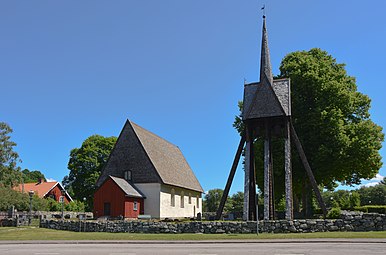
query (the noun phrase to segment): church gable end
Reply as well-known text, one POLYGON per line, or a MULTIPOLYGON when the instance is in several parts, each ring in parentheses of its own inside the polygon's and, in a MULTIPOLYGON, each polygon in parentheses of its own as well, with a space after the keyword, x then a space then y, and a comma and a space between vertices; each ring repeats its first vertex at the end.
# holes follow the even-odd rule
POLYGON ((114 148, 97 182, 97 186, 100 186, 109 175, 124 178, 124 172, 129 170, 131 173, 132 181, 136 183, 162 183, 153 165, 149 159, 137 137, 130 122, 127 121, 121 132, 114 148))

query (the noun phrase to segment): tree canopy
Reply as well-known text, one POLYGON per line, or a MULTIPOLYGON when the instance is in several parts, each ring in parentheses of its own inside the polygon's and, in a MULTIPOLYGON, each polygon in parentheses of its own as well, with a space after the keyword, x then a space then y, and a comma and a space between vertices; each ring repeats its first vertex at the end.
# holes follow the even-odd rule
POLYGON ((11 127, 6 123, 0 121, 0 184, 7 187, 11 187, 16 185, 20 179, 20 169, 16 164, 21 161, 18 154, 14 151, 14 147, 17 146, 15 142, 11 141, 11 137, 10 135, 13 131, 11 127))
MULTIPOLYGON (((220 189, 216 188, 218 189, 212 189, 207 192, 204 197, 203 204, 203 211, 206 212, 216 212, 218 208, 224 191, 223 189, 220 189)), ((228 196, 226 203, 224 207, 224 212, 228 213, 231 212, 236 212, 242 215, 243 208, 244 194, 245 193, 238 191, 240 192, 235 193, 231 196, 230 197, 228 196)))
POLYGON ((98 135, 92 135, 83 142, 80 148, 75 148, 71 150, 68 168, 70 171, 69 175, 64 177, 62 182, 65 187, 72 197, 83 202, 84 197, 86 200, 86 206, 88 210, 92 209, 93 197, 95 190, 95 184, 101 173, 101 171, 108 158, 113 147, 117 139, 116 137, 105 137, 98 135))
MULTIPOLYGON (((325 51, 316 48, 309 51, 300 51, 288 54, 282 61, 280 67, 280 77, 290 77, 292 86, 291 90, 292 96, 292 119, 313 168, 314 173, 318 183, 330 188, 337 181, 347 185, 360 184, 362 178, 366 179, 373 178, 382 166, 381 157, 379 153, 384 139, 382 128, 371 121, 369 110, 371 101, 369 97, 357 91, 355 78, 348 75, 345 69, 345 65, 337 63, 335 59, 325 51)), ((294 168, 298 171, 299 165, 295 164, 294 168)))
POLYGON ((23 169, 25 170, 21 171, 24 184, 25 183, 31 183, 36 182, 40 179, 46 181, 44 174, 37 170, 31 170, 31 171, 28 169, 23 169))
MULTIPOLYGON (((331 189, 335 187, 337 181, 347 185, 360 184, 362 178, 367 179, 373 178, 382 166, 381 157, 379 153, 384 139, 382 128, 374 123, 370 118, 370 97, 358 92, 355 78, 348 75, 345 69, 345 65, 337 63, 335 59, 325 51, 315 48, 308 51, 299 51, 288 54, 282 61, 280 67, 280 74, 277 78, 291 78, 292 120, 318 183, 325 188, 331 189)), ((283 139, 273 139, 274 176, 276 200, 280 199, 284 191, 283 148, 283 139)), ((296 152, 293 148, 292 160, 294 193, 299 195, 305 187, 305 172, 296 152)), ((256 156, 257 184, 263 190, 263 161, 262 156, 256 156)), ((256 155, 263 155, 263 142, 259 138, 255 143, 256 155)), ((243 128, 240 117, 236 117, 235 126, 240 132, 243 128)))

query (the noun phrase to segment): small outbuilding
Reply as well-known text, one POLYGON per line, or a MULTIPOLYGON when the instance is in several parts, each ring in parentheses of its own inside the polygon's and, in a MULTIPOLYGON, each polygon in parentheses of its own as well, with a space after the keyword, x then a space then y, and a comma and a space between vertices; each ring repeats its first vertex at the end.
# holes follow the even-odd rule
POLYGON ((144 213, 144 200, 145 196, 132 184, 121 178, 109 176, 96 191, 94 195, 94 213, 96 217, 104 216, 115 217, 122 216, 125 218, 138 218, 138 214, 139 215, 144 213))

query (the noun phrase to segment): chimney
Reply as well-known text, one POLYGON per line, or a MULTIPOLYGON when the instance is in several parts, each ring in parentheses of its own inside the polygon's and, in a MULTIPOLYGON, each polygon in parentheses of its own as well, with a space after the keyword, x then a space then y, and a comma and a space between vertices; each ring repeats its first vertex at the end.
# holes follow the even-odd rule
POLYGON ((44 179, 42 178, 38 178, 38 183, 36 184, 40 184, 44 182, 44 179))

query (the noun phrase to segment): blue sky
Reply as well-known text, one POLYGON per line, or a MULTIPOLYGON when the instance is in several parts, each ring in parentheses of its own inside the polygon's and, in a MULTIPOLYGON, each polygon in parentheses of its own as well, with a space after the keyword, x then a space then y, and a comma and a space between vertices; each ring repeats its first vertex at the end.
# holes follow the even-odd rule
MULTIPOLYGON (((326 0, 322 1, 295 0, 289 1, 223 0, 219 1, 193 0, 180 1, 176 0, 68 1, 37 1, 1 0, 0 5, 0 121, 8 122, 14 130, 12 138, 18 145, 16 149, 23 161, 21 167, 40 170, 49 178, 61 181, 66 174, 70 150, 81 145, 82 141, 91 135, 118 136, 124 122, 128 118, 180 147, 205 190, 224 187, 239 140, 238 134, 232 126, 234 116, 238 114, 237 102, 242 99, 244 78, 249 82, 258 81, 262 18, 260 8, 265 3, 273 73, 277 74, 281 59, 290 52, 318 47, 328 51, 341 63, 346 63, 347 72, 357 79, 358 90, 372 98, 371 118, 379 125, 386 127, 386 120, 384 116, 386 88, 383 77, 386 57, 385 1, 326 0)), ((243 170, 239 166, 231 192, 243 189, 243 170)), ((386 167, 380 169, 379 178, 386 175, 386 167)), ((381 154, 385 159, 386 151, 383 147, 381 154)))

